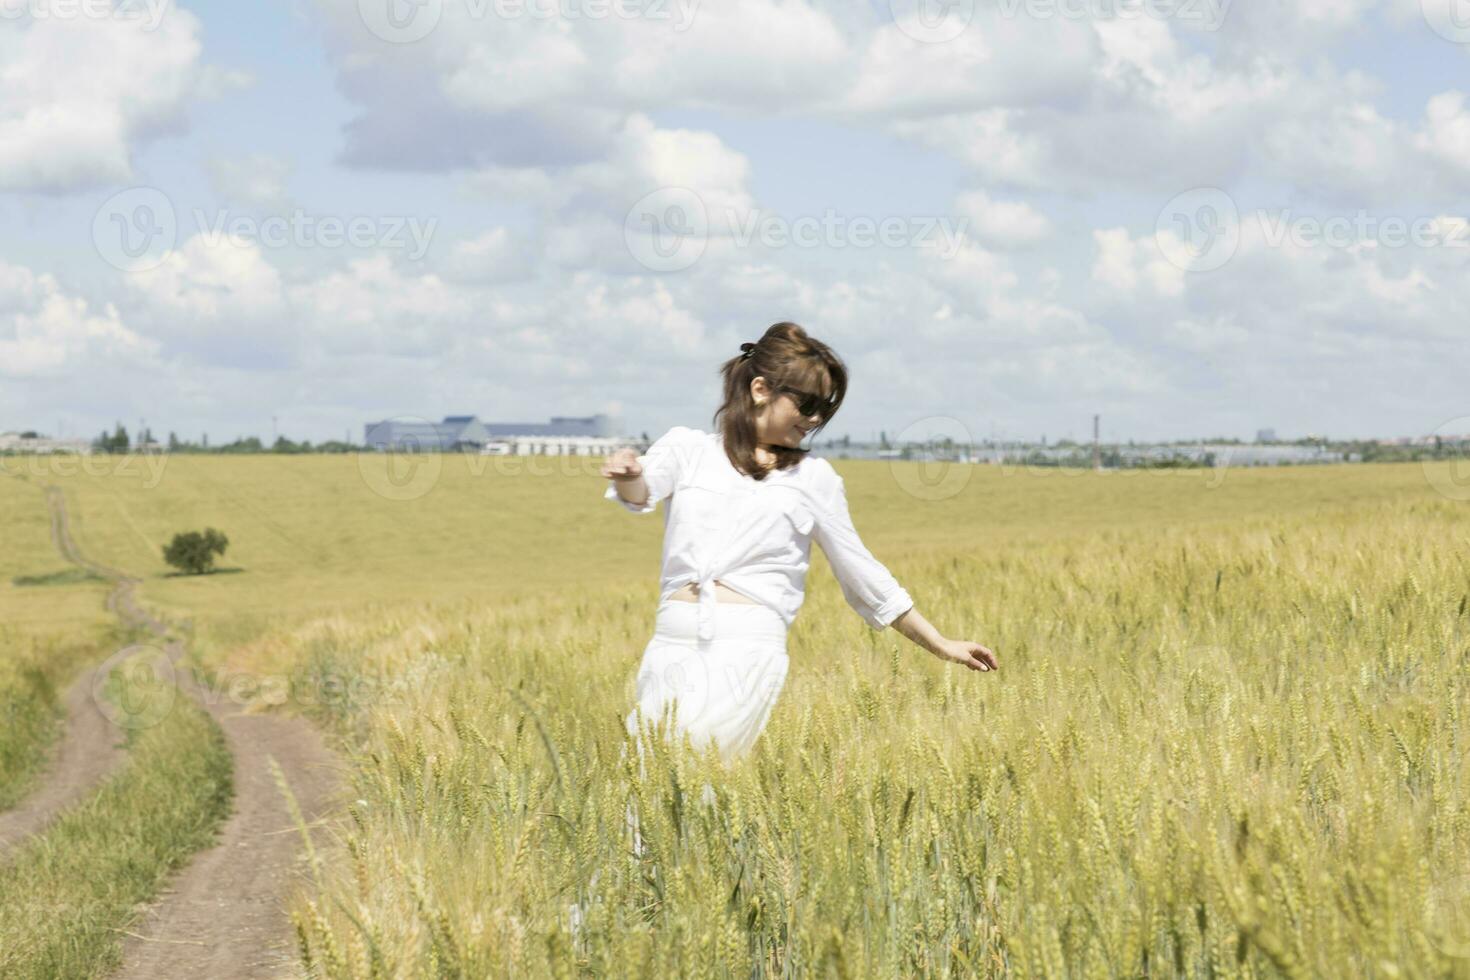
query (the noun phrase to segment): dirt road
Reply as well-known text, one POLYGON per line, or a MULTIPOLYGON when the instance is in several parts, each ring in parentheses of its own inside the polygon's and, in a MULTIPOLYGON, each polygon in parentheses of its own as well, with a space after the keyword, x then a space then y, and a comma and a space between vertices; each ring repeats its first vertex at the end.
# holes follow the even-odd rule
MULTIPOLYGON (((12 847, 45 827, 63 810, 87 796, 123 762, 123 735, 99 709, 93 697, 94 666, 80 672, 63 696, 65 715, 63 732, 45 769, 38 778, 37 788, 15 807, 0 814, 0 859, 12 847)), ((61 495, 47 492, 52 541, 59 553, 73 563, 81 564, 65 531, 65 515, 61 495)), ((114 610, 118 591, 124 587, 120 582, 108 597, 107 607, 114 610)))
MULTIPOLYGON (((195 698, 222 727, 233 757, 234 805, 216 844, 194 856, 129 932, 123 947, 123 963, 115 978, 238 980, 296 975, 294 931, 284 906, 307 872, 303 840, 270 766, 274 760, 308 824, 316 853, 329 859, 334 847, 327 828, 341 805, 347 766, 315 727, 302 718, 266 712, 250 713, 225 690, 212 691, 188 668, 181 643, 169 637, 167 626, 139 606, 134 593, 139 580, 86 558, 71 536, 63 494, 51 485, 47 490, 57 548, 72 562, 116 583, 107 606, 126 622, 141 626, 155 637, 172 666, 181 691, 195 698)), ((38 815, 81 796, 101 778, 94 770, 117 764, 108 754, 123 734, 106 722, 91 699, 91 671, 68 692, 70 725, 56 772, 36 794, 38 815), (90 758, 75 761, 73 752, 90 758)))

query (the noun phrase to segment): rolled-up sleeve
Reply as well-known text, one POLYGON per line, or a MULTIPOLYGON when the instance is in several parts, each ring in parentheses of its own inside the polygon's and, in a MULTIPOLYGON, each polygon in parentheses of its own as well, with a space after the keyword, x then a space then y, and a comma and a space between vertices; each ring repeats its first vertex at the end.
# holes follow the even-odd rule
POLYGON ((884 629, 914 605, 911 597, 886 567, 873 556, 863 543, 852 523, 842 478, 826 463, 827 474, 815 494, 818 504, 818 514, 812 533, 832 568, 847 603, 874 629, 884 629))
POLYGON ((676 485, 683 459, 692 443, 695 430, 682 426, 674 426, 650 446, 647 452, 637 457, 643 469, 643 476, 648 492, 647 500, 641 505, 636 505, 625 500, 618 494, 615 482, 609 479, 604 498, 621 504, 632 513, 649 513, 654 511, 659 501, 668 496, 676 485))

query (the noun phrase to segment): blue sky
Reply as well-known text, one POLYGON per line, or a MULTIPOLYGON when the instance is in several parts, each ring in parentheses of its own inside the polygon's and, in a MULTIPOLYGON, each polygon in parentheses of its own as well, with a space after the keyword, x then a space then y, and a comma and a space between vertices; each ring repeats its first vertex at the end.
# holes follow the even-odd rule
POLYGON ((1224 4, 1218 26, 1197 20, 1206 0, 1153 0, 1152 14, 1120 12, 1107 0, 1072 0, 1064 17, 1047 0, 905 0, 864 6, 755 0, 734 7, 668 0, 671 17, 571 17, 579 5, 540 0, 547 17, 487 13, 491 0, 436 0, 396 10, 422 37, 384 37, 386 0, 163 4, 156 19, 54 13, 47 0, 25 0, 0 25, 0 428, 91 435, 118 419, 217 442, 245 435, 338 438, 377 418, 471 413, 502 422, 609 411, 632 433, 710 424, 721 363, 776 320, 796 320, 844 357, 853 378, 843 412, 823 435, 940 431, 1015 438, 1086 436, 1097 411, 1107 440, 1325 433, 1338 438, 1470 431, 1463 381, 1470 233, 1461 232, 1470 184, 1470 38, 1444 35, 1454 0, 1224 4), (698 258, 660 259, 637 222, 693 203, 705 219, 692 236, 698 258), (738 238, 741 226, 778 233, 824 217, 835 223, 813 246, 738 238), (118 252, 123 229, 159 226, 160 208, 173 219, 140 257, 118 252), (863 221, 900 227, 893 246, 862 244, 863 221), (1330 220, 1356 222, 1348 238, 1328 243, 1313 233, 1330 220), (359 226, 357 244, 322 237, 321 221, 359 226), (1395 244, 1393 221, 1421 229, 1419 244, 1395 244), (223 221, 241 230, 234 238, 208 233, 223 221))

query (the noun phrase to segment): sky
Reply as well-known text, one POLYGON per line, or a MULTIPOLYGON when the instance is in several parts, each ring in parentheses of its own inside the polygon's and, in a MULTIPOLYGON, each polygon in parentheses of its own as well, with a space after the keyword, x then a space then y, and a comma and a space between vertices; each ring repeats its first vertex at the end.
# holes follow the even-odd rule
POLYGON ((841 356, 851 376, 843 409, 817 438, 1088 439, 1097 413, 1104 441, 1315 435, 1339 438, 1470 433, 1470 224, 1470 0, 903 0, 824 2, 658 0, 0 0, 0 428, 90 437, 118 422, 215 444, 246 436, 358 440, 372 420, 470 414, 498 423, 609 413, 631 434, 713 425, 723 362, 777 321, 794 320, 841 356))

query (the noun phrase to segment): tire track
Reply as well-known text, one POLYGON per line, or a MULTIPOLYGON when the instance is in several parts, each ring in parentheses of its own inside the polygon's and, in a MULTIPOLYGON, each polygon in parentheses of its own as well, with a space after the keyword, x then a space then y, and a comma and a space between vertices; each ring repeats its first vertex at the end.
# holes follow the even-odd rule
POLYGON ((196 700, 222 728, 233 759, 233 807, 215 844, 197 853, 169 882, 161 896, 128 928, 122 946, 122 966, 112 975, 120 980, 157 980, 176 977, 191 980, 250 980, 294 975, 297 962, 294 932, 286 904, 303 881, 304 844, 287 799, 272 773, 275 764, 309 828, 312 845, 319 853, 332 847, 329 827, 347 784, 345 761, 327 745, 322 733, 304 718, 266 713, 249 714, 223 691, 210 691, 186 665, 183 644, 168 635, 168 627, 137 604, 136 589, 141 580, 100 564, 82 554, 71 537, 61 488, 49 484, 46 489, 53 516, 53 533, 67 559, 116 583, 107 607, 128 624, 142 627, 160 641, 181 689, 196 700))
MULTIPOLYGON (((126 757, 121 734, 101 711, 93 695, 96 665, 81 670, 63 695, 65 718, 62 735, 47 766, 38 776, 37 788, 12 808, 0 814, 0 859, 25 839, 43 830, 64 810, 88 796, 121 765, 126 757)), ((47 496, 52 541, 58 552, 71 563, 89 567, 80 559, 66 531, 64 507, 60 493, 48 487, 47 496)), ((107 608, 114 611, 121 583, 108 594, 107 608)))
POLYGON ((0 860, 29 837, 43 830, 66 809, 94 792, 121 764, 126 757, 120 734, 102 713, 93 698, 94 666, 82 670, 64 694, 65 728, 49 764, 39 775, 36 789, 12 808, 0 814, 0 860))

